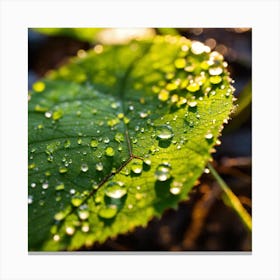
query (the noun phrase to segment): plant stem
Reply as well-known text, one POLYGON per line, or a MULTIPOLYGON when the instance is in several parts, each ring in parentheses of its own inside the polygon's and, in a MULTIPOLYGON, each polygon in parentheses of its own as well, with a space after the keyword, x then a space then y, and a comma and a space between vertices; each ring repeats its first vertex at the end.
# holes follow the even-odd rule
POLYGON ((208 163, 208 167, 211 172, 213 176, 217 181, 221 188, 224 192, 231 206, 241 219, 243 223, 250 232, 252 231, 252 221, 251 217, 243 206, 238 198, 231 190, 224 181, 219 175, 214 168, 210 163, 208 163))

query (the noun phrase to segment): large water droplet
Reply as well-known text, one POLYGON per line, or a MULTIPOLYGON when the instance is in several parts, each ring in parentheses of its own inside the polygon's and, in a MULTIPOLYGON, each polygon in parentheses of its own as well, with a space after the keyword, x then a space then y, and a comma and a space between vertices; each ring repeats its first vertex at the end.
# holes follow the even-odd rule
POLYGON ((161 125, 156 128, 156 135, 159 140, 168 140, 172 139, 174 135, 171 126, 167 125, 161 125))
POLYGON ((114 217, 115 215, 116 217, 117 211, 117 207, 114 205, 109 205, 111 206, 106 206, 100 209, 98 214, 99 214, 100 217, 106 219, 110 219, 114 217))
POLYGON ((143 168, 143 161, 139 159, 134 159, 134 160, 131 166, 131 171, 136 174, 140 174, 142 172, 143 168))
POLYGON ((168 180, 171 176, 171 168, 169 164, 165 163, 164 164, 160 164, 157 168, 155 172, 155 176, 158 181, 164 181, 168 180))
POLYGON ((106 196, 111 197, 109 198, 119 199, 126 195, 127 191, 126 187, 125 186, 122 182, 116 182, 112 181, 107 184, 105 188, 105 192, 106 196))

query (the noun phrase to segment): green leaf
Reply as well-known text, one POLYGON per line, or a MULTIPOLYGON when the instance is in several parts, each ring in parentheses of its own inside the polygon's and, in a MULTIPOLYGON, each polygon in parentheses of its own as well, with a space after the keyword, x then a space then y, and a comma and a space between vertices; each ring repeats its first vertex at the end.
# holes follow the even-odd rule
POLYGON ((44 79, 35 83, 29 95, 29 150, 29 208, 28 231, 29 250, 36 251, 76 250, 90 246, 96 242, 104 242, 107 238, 131 231, 136 226, 145 226, 152 217, 160 217, 166 208, 176 208, 179 201, 187 199, 188 194, 211 158, 211 153, 223 126, 227 120, 233 107, 233 99, 231 81, 222 56, 216 52, 210 53, 209 48, 198 42, 192 42, 183 37, 158 36, 151 40, 133 41, 126 45, 108 46, 91 51, 81 58, 74 58, 68 64, 51 73, 44 79))

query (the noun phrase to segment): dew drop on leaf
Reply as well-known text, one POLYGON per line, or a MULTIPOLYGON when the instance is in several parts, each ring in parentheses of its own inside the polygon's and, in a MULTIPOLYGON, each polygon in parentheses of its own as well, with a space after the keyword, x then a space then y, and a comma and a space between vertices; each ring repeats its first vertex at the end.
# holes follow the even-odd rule
POLYGON ((197 102, 195 101, 191 101, 187 103, 189 104, 188 105, 193 108, 194 107, 198 106, 197 105, 197 102))
POLYGON ((98 215, 102 218, 106 219, 110 219, 114 217, 115 215, 116 217, 117 211, 117 207, 114 205, 109 205, 111 206, 106 206, 101 208, 99 211, 98 215))
POLYGON ((200 89, 200 85, 197 83, 190 83, 192 84, 188 85, 187 90, 191 92, 195 92, 199 90, 200 89))
POLYGON ((92 139, 90 143, 90 145, 92 148, 96 148, 98 145, 98 141, 96 139, 92 139))
POLYGON ((222 77, 220 76, 211 76, 213 77, 209 77, 211 78, 209 79, 212 84, 218 84, 222 81, 222 77))
POLYGON ((57 191, 65 190, 64 189, 64 184, 60 184, 56 186, 55 189, 57 191))
POLYGON ((60 236, 57 234, 56 233, 53 237, 53 240, 56 242, 60 240, 60 236))
POLYGON ((43 183, 42 186, 43 189, 48 189, 49 185, 48 183, 43 183))
POLYGON ((45 112, 45 117, 47 118, 51 118, 52 117, 52 113, 48 111, 49 112, 45 112))
POLYGON ((87 210, 79 210, 78 213, 79 218, 82 220, 86 220, 89 216, 89 211, 87 210))
POLYGON ((170 193, 174 195, 176 195, 180 194, 183 186, 184 185, 180 182, 175 181, 173 182, 172 183, 170 189, 170 193))
POLYGON ((210 69, 208 70, 210 75, 215 76, 222 74, 223 70, 221 67, 210 67, 212 68, 208 68, 210 69))
POLYGON ((81 171, 83 172, 87 172, 88 170, 88 165, 85 163, 84 162, 81 166, 81 171))
POLYGON ((76 195, 78 196, 74 196, 71 200, 72 205, 76 207, 80 206, 81 205, 83 201, 81 197, 82 196, 76 195))
POLYGON ((32 204, 33 202, 33 197, 34 196, 30 195, 28 197, 28 204, 32 204))
POLYGON ((112 181, 114 182, 109 182, 105 187, 105 195, 111 198, 118 199, 122 198, 127 192, 127 190, 125 186, 122 182, 116 182, 112 181))
POLYGON ((142 160, 138 159, 134 159, 134 160, 131 166, 131 171, 136 174, 141 174, 141 173, 143 169, 143 164, 142 160))
POLYGON ((69 140, 65 140, 64 144, 64 148, 69 148, 71 145, 71 141, 69 140))
POLYGON ((66 234, 69 235, 73 235, 75 231, 75 228, 72 226, 67 226, 65 230, 66 234))
POLYGON ((168 100, 169 96, 169 92, 167 90, 163 89, 159 92, 158 97, 158 98, 160 101, 164 101, 163 102, 168 100))
POLYGON ((174 134, 172 129, 171 126, 167 125, 161 125, 156 128, 156 135, 159 140, 169 140, 173 138, 174 134))
POLYGON ((98 171, 102 171, 103 169, 103 164, 100 162, 96 164, 96 170, 98 171))
POLYGON ((209 134, 208 132, 205 136, 205 138, 209 140, 213 138, 213 134, 209 132, 209 134))
POLYGON ((65 167, 60 167, 59 169, 59 173, 63 174, 67 172, 69 170, 65 167))
POLYGON ((105 150, 106 157, 107 156, 111 157, 114 156, 115 152, 113 148, 109 146, 109 148, 108 146, 105 150))
POLYGON ((165 163, 164 164, 160 164, 157 168, 155 172, 155 176, 158 181, 164 181, 168 180, 171 176, 171 170, 170 165, 169 165, 165 163))

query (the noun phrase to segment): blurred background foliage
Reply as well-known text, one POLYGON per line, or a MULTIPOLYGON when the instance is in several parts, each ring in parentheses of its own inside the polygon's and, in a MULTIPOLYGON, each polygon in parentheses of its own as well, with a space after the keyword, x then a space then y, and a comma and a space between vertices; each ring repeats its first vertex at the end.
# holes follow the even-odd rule
MULTIPOLYGON (((135 29, 127 28, 123 29, 109 28, 30 28, 28 32, 28 88, 37 80, 45 75, 51 70, 65 64, 70 57, 92 48, 97 48, 101 44, 116 44, 125 43, 132 39, 143 38, 151 38, 156 35, 179 35, 202 42, 214 50, 220 52, 228 63, 228 68, 234 81, 235 93, 238 105, 231 117, 231 121, 227 124, 220 139, 222 144, 216 147, 213 164, 220 175, 232 189, 248 212, 251 213, 252 205, 251 197, 252 193, 251 179, 252 167, 252 75, 251 71, 252 59, 252 29, 247 28, 139 28, 135 29)), ((112 251, 126 250, 132 251, 251 251, 251 233, 247 231, 237 215, 228 205, 219 186, 207 171, 202 176, 187 200, 180 203, 177 210, 167 210, 161 218, 151 220, 147 228, 137 228, 132 232, 107 241, 103 244, 96 244, 89 250, 112 251)))

